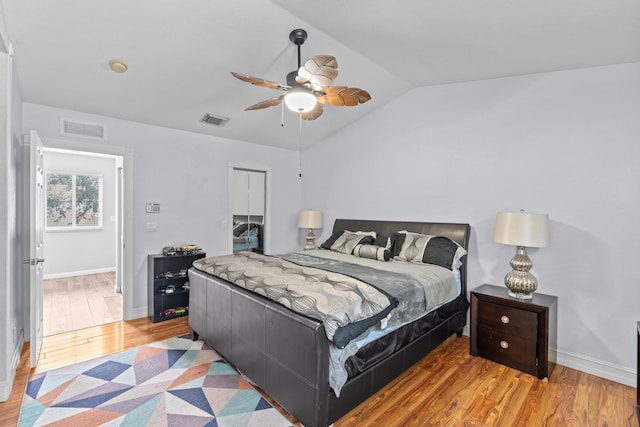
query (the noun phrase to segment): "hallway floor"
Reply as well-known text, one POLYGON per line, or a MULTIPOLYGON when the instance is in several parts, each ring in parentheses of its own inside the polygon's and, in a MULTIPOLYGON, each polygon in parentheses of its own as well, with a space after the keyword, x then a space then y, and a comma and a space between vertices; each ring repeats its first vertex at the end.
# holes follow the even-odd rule
POLYGON ((44 336, 48 336, 123 320, 123 307, 122 294, 115 292, 115 272, 86 275, 44 280, 43 310, 44 322, 43 328, 44 336))

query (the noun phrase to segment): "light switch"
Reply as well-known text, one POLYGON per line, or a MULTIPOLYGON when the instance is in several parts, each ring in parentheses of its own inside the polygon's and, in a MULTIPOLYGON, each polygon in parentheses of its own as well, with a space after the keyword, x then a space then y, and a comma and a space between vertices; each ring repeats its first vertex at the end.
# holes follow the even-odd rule
POLYGON ((149 213, 160 213, 160 203, 156 202, 147 202, 146 205, 146 212, 149 213))

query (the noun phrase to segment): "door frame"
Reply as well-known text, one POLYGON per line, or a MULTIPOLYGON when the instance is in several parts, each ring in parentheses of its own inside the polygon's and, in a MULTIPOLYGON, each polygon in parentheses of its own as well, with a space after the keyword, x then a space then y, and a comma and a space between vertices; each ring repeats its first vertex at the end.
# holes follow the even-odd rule
POLYGON ((123 303, 123 320, 130 320, 134 318, 133 301, 133 286, 134 282, 133 261, 133 200, 134 152, 132 148, 123 147, 49 138, 41 137, 45 148, 51 148, 119 156, 123 158, 122 189, 123 193, 121 198, 123 206, 119 208, 117 214, 122 225, 122 239, 118 236, 118 240, 121 244, 117 251, 117 258, 123 261, 121 275, 123 303))
POLYGON ((271 168, 263 165, 250 164, 235 162, 228 162, 228 217, 226 230, 228 239, 227 248, 228 254, 233 254, 233 194, 234 190, 233 181, 233 174, 234 170, 241 170, 265 173, 265 200, 263 226, 263 253, 266 255, 271 255, 271 168))

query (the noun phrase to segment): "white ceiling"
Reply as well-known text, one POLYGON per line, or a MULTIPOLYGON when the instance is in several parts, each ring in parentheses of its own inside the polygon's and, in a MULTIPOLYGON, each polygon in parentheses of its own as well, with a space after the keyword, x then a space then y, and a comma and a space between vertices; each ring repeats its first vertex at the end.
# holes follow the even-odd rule
POLYGON ((414 87, 640 61, 640 0, 545 0, 525 1, 503 0, 385 0, 227 0, 0 0, 0 14, 11 42, 24 101, 217 136, 292 149, 312 145, 414 87), (356 107, 325 106, 325 114, 315 121, 303 122, 302 135, 296 115, 285 110, 283 128, 281 107, 247 112, 244 107, 280 94, 275 90, 254 86, 231 77, 230 70, 286 84, 286 74, 297 67, 297 50, 287 37, 294 28, 304 28, 310 36, 302 48, 302 60, 321 53, 336 56, 341 72, 332 85, 356 86, 369 91, 373 100, 356 107), (224 128, 199 122, 206 112, 231 118, 224 128), (109 70, 108 61, 114 57, 128 62, 129 71, 121 75, 109 70))

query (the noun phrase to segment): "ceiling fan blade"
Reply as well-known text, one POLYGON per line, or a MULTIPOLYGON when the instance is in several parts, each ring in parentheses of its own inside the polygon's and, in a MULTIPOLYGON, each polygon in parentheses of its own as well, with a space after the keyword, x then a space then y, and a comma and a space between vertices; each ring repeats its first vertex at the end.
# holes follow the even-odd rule
POLYGON ((287 90, 291 88, 290 86, 284 85, 274 82, 265 80, 261 78, 254 77, 244 74, 234 72, 230 72, 233 76, 241 80, 258 86, 270 88, 272 89, 287 90))
POLYGON ((369 101, 371 98, 370 94, 366 91, 358 88, 352 88, 344 86, 337 86, 333 87, 325 87, 322 91, 326 94, 318 98, 318 102, 325 103, 335 106, 355 106, 369 101))
POLYGON ((323 113, 323 106, 322 104, 318 102, 315 107, 311 110, 307 112, 300 113, 302 120, 314 120, 321 116, 323 113))
POLYGON ((281 104, 284 98, 284 96, 280 96, 280 97, 271 98, 260 102, 244 109, 247 111, 267 108, 269 107, 276 106, 281 104))
POLYGON ((296 82, 300 84, 310 83, 313 90, 319 91, 331 84, 338 74, 338 65, 335 57, 328 55, 316 55, 305 62, 305 63, 298 71, 298 75, 296 78, 296 82))

